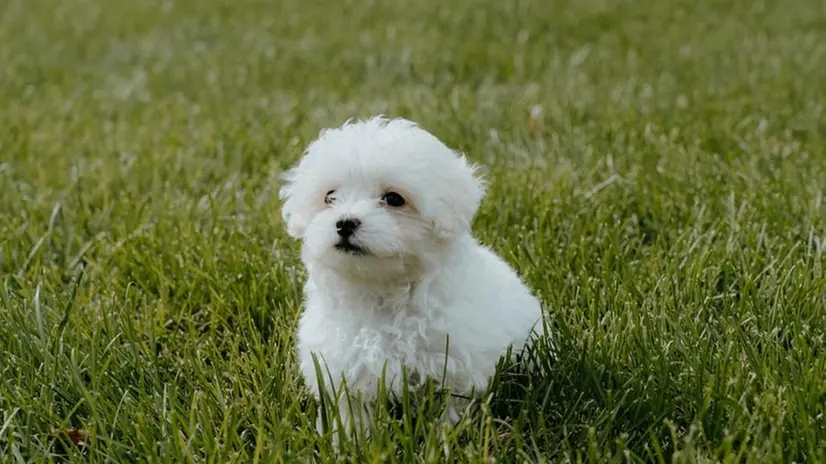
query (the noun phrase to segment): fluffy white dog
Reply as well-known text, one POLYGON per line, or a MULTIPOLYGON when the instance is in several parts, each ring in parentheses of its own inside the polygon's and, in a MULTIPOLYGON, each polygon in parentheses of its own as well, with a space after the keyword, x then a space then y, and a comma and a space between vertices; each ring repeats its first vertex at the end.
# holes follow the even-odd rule
MULTIPOLYGON (((500 358, 511 346, 516 354, 543 328, 540 303, 506 262, 471 238, 471 222, 484 194, 484 184, 476 177, 476 168, 410 120, 377 118, 346 123, 340 128, 325 130, 309 145, 302 160, 285 174, 282 188, 283 216, 290 235, 303 241, 301 255, 309 276, 305 287, 306 307, 297 330, 298 352, 303 377, 316 397, 324 391, 336 397, 344 426, 365 425, 383 377, 388 392, 401 393, 405 365, 407 382, 414 388, 431 378, 464 398, 484 391, 500 358), (355 414, 341 394, 342 382, 350 394, 362 397, 355 409, 368 415, 355 414), (314 356, 322 369, 325 387, 319 385, 314 356)), ((465 403, 453 396, 443 418, 448 422, 456 422, 465 403)))

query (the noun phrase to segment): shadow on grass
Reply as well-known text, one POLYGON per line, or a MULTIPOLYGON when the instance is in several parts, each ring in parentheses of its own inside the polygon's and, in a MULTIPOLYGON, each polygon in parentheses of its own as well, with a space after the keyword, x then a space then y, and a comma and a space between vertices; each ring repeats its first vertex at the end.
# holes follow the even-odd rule
POLYGON ((535 456, 550 459, 624 460, 624 454, 642 461, 667 460, 673 451, 671 426, 686 430, 689 424, 681 415, 670 386, 656 384, 659 379, 654 376, 644 377, 615 361, 590 352, 573 338, 571 333, 563 323, 554 328, 553 349, 546 343, 538 343, 517 363, 502 362, 492 383, 490 409, 493 416, 501 425, 498 430, 505 435, 518 433, 522 436, 509 442, 529 444, 535 456))

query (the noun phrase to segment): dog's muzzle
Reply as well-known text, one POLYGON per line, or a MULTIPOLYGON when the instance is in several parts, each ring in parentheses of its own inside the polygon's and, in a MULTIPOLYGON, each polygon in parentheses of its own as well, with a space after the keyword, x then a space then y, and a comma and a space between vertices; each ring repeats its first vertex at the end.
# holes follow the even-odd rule
POLYGON ((351 238, 362 222, 357 219, 346 218, 336 222, 336 228, 337 234, 341 237, 339 241, 335 246, 336 249, 342 252, 355 255, 361 255, 366 254, 366 251, 361 247, 351 242, 351 238))

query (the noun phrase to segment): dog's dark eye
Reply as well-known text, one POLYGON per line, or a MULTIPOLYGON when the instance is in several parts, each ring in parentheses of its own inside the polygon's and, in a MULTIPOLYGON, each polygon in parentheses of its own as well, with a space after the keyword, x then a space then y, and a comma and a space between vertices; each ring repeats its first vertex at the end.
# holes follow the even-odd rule
POLYGON ((325 204, 329 205, 335 200, 334 193, 335 195, 335 190, 331 190, 326 193, 324 200, 325 204))
POLYGON ((395 208, 402 207, 405 203, 405 199, 399 194, 395 192, 388 192, 382 197, 382 201, 389 206, 395 208))

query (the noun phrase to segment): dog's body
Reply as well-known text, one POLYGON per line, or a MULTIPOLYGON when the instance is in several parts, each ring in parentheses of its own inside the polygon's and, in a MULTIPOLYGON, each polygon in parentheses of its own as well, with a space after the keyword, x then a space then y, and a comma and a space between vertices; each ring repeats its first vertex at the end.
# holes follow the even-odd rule
MULTIPOLYGON (((288 173, 282 192, 284 217, 291 235, 303 239, 302 259, 310 276, 305 288, 306 306, 298 328, 298 351, 303 376, 314 394, 321 394, 313 356, 317 357, 328 392, 344 383, 350 393, 361 395, 368 413, 382 375, 388 391, 401 394, 404 368, 412 388, 430 378, 449 388, 453 395, 467 396, 484 391, 500 357, 511 347, 518 353, 542 327, 540 304, 516 274, 502 259, 473 240, 469 226, 485 191, 472 166, 410 121, 375 118, 325 131, 310 146, 301 162, 288 173)), ((444 418, 453 423, 459 416, 462 402, 452 402, 444 418)), ((347 423, 351 409, 342 402, 338 406, 347 423)))

